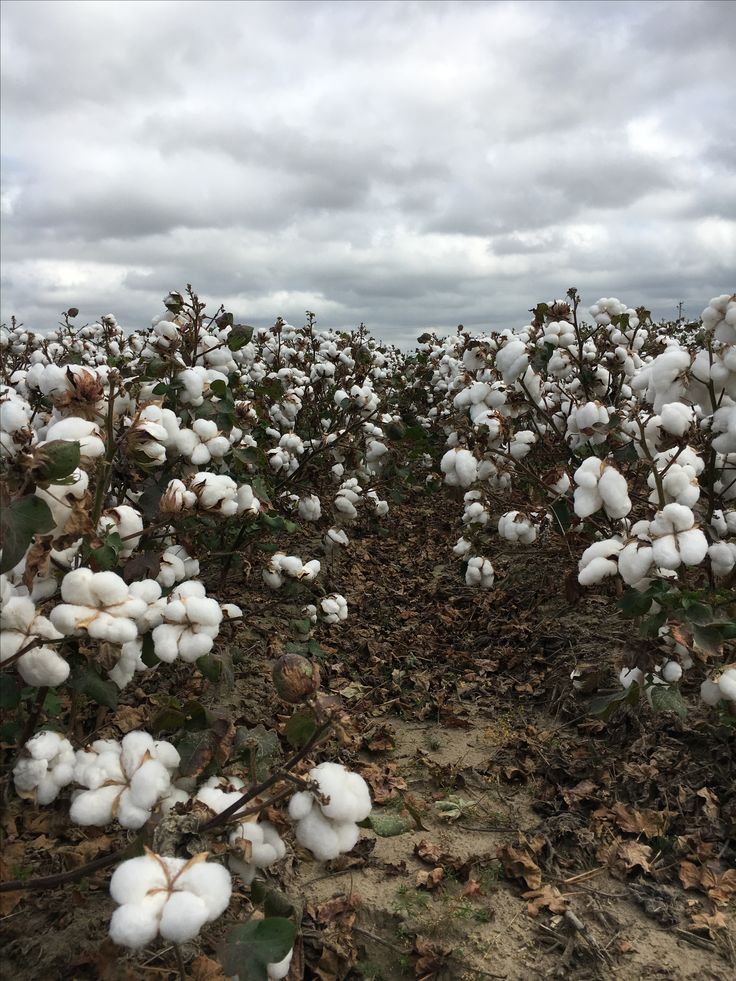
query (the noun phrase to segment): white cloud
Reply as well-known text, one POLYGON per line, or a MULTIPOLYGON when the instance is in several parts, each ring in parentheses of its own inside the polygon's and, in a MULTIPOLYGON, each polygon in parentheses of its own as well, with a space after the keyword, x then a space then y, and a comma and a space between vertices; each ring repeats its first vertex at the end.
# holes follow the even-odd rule
POLYGON ((518 326, 533 303, 576 285, 590 301, 611 293, 669 315, 681 299, 696 314, 712 294, 732 288, 736 258, 736 148, 727 126, 736 83, 729 70, 736 6, 728 2, 399 2, 263 2, 7 0, 3 7, 3 317, 15 313, 38 330, 55 324, 60 310, 74 304, 89 318, 112 310, 129 326, 145 325, 167 291, 191 281, 214 305, 224 299, 245 322, 269 323, 279 315, 300 323, 306 308, 317 311, 320 324, 347 327, 364 322, 385 339, 406 342, 427 327, 518 326))

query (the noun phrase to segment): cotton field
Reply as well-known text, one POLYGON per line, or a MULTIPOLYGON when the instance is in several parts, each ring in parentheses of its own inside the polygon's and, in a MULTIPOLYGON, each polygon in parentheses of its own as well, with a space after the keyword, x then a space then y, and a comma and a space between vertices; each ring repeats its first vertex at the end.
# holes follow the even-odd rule
MULTIPOLYGON (((492 604, 515 553, 557 555, 561 579, 576 598, 594 595, 611 614, 628 618, 640 641, 628 651, 600 650, 594 684, 587 685, 573 648, 568 655, 566 691, 584 717, 608 719, 616 712, 671 714, 686 731, 691 713, 707 713, 712 725, 732 726, 736 716, 736 293, 710 298, 698 323, 656 324, 645 309, 608 296, 584 307, 576 291, 534 307, 530 322, 482 333, 424 334, 411 354, 377 342, 365 332, 322 330, 312 313, 300 328, 278 319, 271 328, 243 326, 221 307, 211 315, 191 288, 170 294, 148 328, 126 334, 111 314, 84 326, 70 309, 57 329, 11 322, 0 333, 3 367, 0 391, 2 528, 2 739, 8 796, 28 813, 52 811, 69 826, 123 839, 88 872, 109 865, 109 936, 121 949, 172 949, 181 975, 185 947, 229 919, 236 890, 257 907, 256 886, 286 862, 331 862, 352 853, 364 832, 381 836, 373 785, 362 776, 354 756, 357 711, 369 687, 353 677, 355 703, 330 690, 352 622, 358 583, 380 580, 384 572, 362 542, 406 533, 399 503, 410 499, 449 514, 450 532, 437 523, 438 571, 456 592, 492 604), (257 743, 239 740, 240 718, 214 717, 186 688, 223 684, 246 691, 252 679, 231 657, 267 607, 274 639, 257 650, 277 703, 257 743), (108 730, 122 705, 134 711, 144 697, 159 698, 156 727, 108 730), (262 772, 262 746, 270 739, 282 756, 262 772)), ((297 978, 303 959, 299 917, 292 913, 251 918, 230 936, 222 968, 231 973, 233 947, 261 951, 257 977, 297 978)), ((406 569, 408 591, 427 588, 406 569)), ((9 893, 28 888, 10 875, 9 893)))

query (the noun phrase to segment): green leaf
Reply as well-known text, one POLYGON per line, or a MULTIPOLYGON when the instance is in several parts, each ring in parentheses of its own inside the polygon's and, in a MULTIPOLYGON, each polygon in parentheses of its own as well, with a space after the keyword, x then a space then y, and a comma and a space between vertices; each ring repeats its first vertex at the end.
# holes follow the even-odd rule
POLYGON ((625 704, 635 705, 640 699, 640 686, 636 683, 632 683, 628 689, 621 689, 609 694, 597 696, 590 701, 588 705, 589 713, 607 721, 616 709, 625 704))
POLYGON ((142 636, 142 648, 141 659, 147 667, 152 667, 159 663, 159 660, 155 653, 155 650, 151 631, 142 636))
POLYGON ((78 664, 73 667, 70 681, 71 687, 85 695, 98 704, 103 705, 112 709, 116 708, 118 703, 119 691, 114 682, 102 678, 91 666, 78 664))
POLYGON ((196 660, 197 667, 205 678, 209 681, 214 683, 218 681, 220 677, 222 669, 222 664, 220 660, 212 655, 205 655, 196 660))
POLYGON ((290 918, 295 914, 295 906, 292 900, 280 890, 270 886, 263 880, 255 879, 250 888, 252 902, 263 906, 266 918, 281 917, 290 918))
POLYGON ((682 719, 686 718, 688 714, 687 707, 678 688, 675 686, 656 684, 649 687, 649 692, 651 699, 653 709, 658 712, 672 711, 682 719))
POLYGON ((106 544, 90 550, 90 554, 94 562, 101 571, 111 571, 118 567, 118 552, 111 544, 106 544))
POLYGON ((235 325, 228 337, 227 344, 230 351, 237 351, 250 342, 253 335, 253 328, 248 325, 235 325))
POLYGON ((562 499, 552 504, 550 508, 556 519, 561 530, 565 533, 570 527, 572 522, 569 504, 566 500, 562 499))
POLYGON ((309 647, 306 642, 298 641, 288 641, 284 646, 285 653, 290 654, 306 655, 309 651, 309 647))
POLYGON ((628 588, 618 603, 624 614, 630 617, 638 617, 644 615, 650 608, 652 604, 652 598, 648 591, 641 593, 634 589, 628 588))
POLYGON ((373 830, 375 834, 381 837, 393 837, 412 831, 414 826, 411 820, 404 817, 398 814, 371 814, 364 821, 359 822, 359 826, 373 830))
POLYGON ((296 928, 290 920, 282 917, 270 917, 263 920, 251 920, 234 928, 228 933, 227 941, 218 946, 218 956, 226 975, 237 975, 240 981, 267 981, 267 965, 283 960, 292 948, 296 934, 296 928))
POLYGON ((54 482, 70 476, 77 468, 80 462, 80 443, 64 440, 54 440, 45 444, 36 454, 43 460, 41 465, 42 479, 46 482, 54 482))
POLYGON ((308 709, 300 709, 294 713, 285 725, 285 734, 289 743, 293 748, 298 749, 305 745, 316 731, 316 724, 312 712, 308 709))
POLYGON ((162 709, 158 712, 150 723, 152 732, 158 736, 164 733, 173 733, 184 727, 186 720, 185 714, 180 710, 171 706, 162 709))
POLYGON ((302 619, 290 619, 289 626, 292 632, 298 636, 307 636, 311 631, 313 626, 311 620, 307 618, 302 619))
POLYGON ((38 497, 32 494, 15 500, 0 511, 0 539, 2 546, 2 558, 0 562, 0 573, 8 572, 20 562, 36 534, 44 534, 55 528, 55 522, 47 504, 38 497))
POLYGON ((0 676, 0 709, 6 710, 15 708, 20 704, 21 698, 21 690, 22 686, 15 675, 8 673, 2 673, 0 676))
POLYGON ((216 396, 221 399, 225 398, 228 391, 228 387, 224 381, 219 379, 211 382, 210 387, 211 392, 216 396))

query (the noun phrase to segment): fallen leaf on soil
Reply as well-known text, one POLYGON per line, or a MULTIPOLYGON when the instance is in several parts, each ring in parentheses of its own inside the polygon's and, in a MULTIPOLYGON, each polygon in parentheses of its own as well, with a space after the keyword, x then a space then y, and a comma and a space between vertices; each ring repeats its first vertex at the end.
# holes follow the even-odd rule
POLYGON ((711 914, 703 912, 692 913, 689 926, 695 931, 708 933, 709 936, 715 937, 716 931, 721 929, 725 929, 727 925, 726 919, 723 913, 717 909, 711 914))
POLYGON ((621 830, 635 834, 643 834, 649 838, 665 835, 669 821, 668 814, 661 812, 657 812, 650 809, 637 810, 627 807, 622 802, 617 802, 612 809, 614 821, 621 830))
POLYGON ((415 881, 417 888, 423 888, 430 891, 436 889, 444 877, 444 871, 442 867, 436 867, 431 871, 421 870, 417 871, 415 881))
POLYGON ((471 897, 477 894, 482 894, 480 883, 476 880, 471 878, 464 888, 461 894, 464 897, 471 897))
POLYGON ((599 860, 620 871, 629 872, 636 868, 640 868, 646 872, 650 871, 650 861, 652 854, 652 848, 642 843, 634 841, 628 841, 614 840, 611 844, 598 849, 597 856, 599 860))
POLYGON ((543 908, 547 908, 551 913, 562 913, 566 912, 568 905, 567 901, 562 895, 557 887, 545 885, 540 889, 529 891, 522 894, 522 898, 530 900, 527 905, 527 910, 530 916, 537 917, 543 908))
POLYGON ((736 869, 729 869, 723 872, 718 872, 707 866, 698 866, 691 862, 685 861, 680 864, 679 871, 679 877, 684 889, 697 889, 706 893, 713 902, 727 904, 736 893, 736 869))
POLYGON ((187 968, 187 972, 192 981, 225 981, 225 976, 218 962, 204 955, 200 955, 190 962, 187 968))
POLYGON ((380 804, 399 797, 399 791, 407 789, 406 781, 398 772, 398 765, 394 763, 381 764, 369 763, 358 766, 358 771, 370 786, 375 803, 380 804))
MULTIPOLYGON (((21 842, 15 842, 5 846, 0 857, 0 877, 4 882, 16 878, 25 853, 25 845, 21 842)), ((8 915, 23 898, 23 891, 0 893, 0 915, 8 915)))
POLYGON ((424 838, 415 844, 414 851, 418 858, 425 862, 434 866, 438 865, 441 862, 442 854, 440 847, 428 839, 424 838))
POLYGON ((718 797, 706 786, 695 792, 696 796, 701 798, 705 802, 703 806, 703 813, 708 819, 714 822, 718 820, 720 810, 718 797))
POLYGON ((356 909, 361 905, 361 899, 356 893, 341 894, 314 907, 309 907, 310 915, 318 922, 324 925, 332 924, 337 922, 344 923, 348 920, 351 927, 354 921, 356 909))
POLYGON ((542 882, 541 870, 528 853, 520 849, 516 849, 509 844, 500 848, 497 853, 497 858, 502 862, 506 876, 523 880, 529 889, 535 890, 541 888, 542 882))
POLYGON ((431 942, 419 937, 415 940, 413 953, 418 956, 414 966, 416 977, 422 981, 430 981, 434 978, 444 969, 446 959, 452 952, 452 948, 435 942, 431 942))

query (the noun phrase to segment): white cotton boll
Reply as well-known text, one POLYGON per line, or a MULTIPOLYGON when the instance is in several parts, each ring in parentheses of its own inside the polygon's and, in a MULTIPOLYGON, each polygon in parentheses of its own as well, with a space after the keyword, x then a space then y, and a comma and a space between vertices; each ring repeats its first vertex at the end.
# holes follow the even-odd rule
POLYGON ((141 808, 150 813, 158 800, 167 795, 170 784, 170 773, 159 760, 151 759, 138 766, 130 780, 130 795, 136 806, 141 808))
POLYGON ((330 799, 329 804, 320 804, 323 814, 333 820, 340 822, 357 822, 366 818, 371 810, 370 794, 367 784, 359 774, 347 770, 343 765, 331 762, 325 762, 309 771, 310 778, 318 783, 321 793, 330 799))
POLYGON ((183 943, 195 938, 209 918, 206 905, 200 897, 186 891, 175 891, 164 905, 159 924, 159 931, 162 938, 177 943, 183 943))
POLYGON ((312 581, 320 574, 321 565, 318 560, 311 560, 304 564, 301 574, 299 578, 305 581, 312 581))
POLYGON ((286 956, 281 961, 267 964, 267 976, 270 981, 281 981, 288 975, 293 955, 293 947, 286 956))
POLYGON ((118 907, 112 914, 109 929, 109 933, 112 940, 116 944, 134 949, 138 949, 152 942, 158 933, 158 921, 157 916, 165 901, 165 895, 160 894, 150 897, 147 901, 143 900, 140 905, 126 904, 118 907))
POLYGON ((680 533, 677 537, 678 546, 682 563, 688 566, 694 566, 700 564, 704 559, 708 551, 708 543, 706 537, 700 529, 692 529, 680 533))
POLYGON ((25 744, 23 752, 13 771, 14 782, 17 791, 26 793, 34 792, 38 803, 44 805, 55 800, 61 789, 71 783, 74 777, 75 753, 69 740, 52 731, 40 731, 25 744))
POLYGON ((671 402, 662 406, 660 413, 660 425, 667 432, 681 439, 689 429, 692 424, 694 417, 694 413, 692 407, 680 402, 671 402))
POLYGON ((662 679, 669 684, 677 683, 682 678, 683 670, 680 664, 676 661, 671 660, 664 663, 662 670, 662 679))
POLYGON ((496 353, 496 367, 503 377, 505 382, 509 384, 517 380, 526 370, 529 364, 529 355, 525 344, 519 340, 510 340, 496 353))
POLYGON ((591 560, 580 569, 578 576, 578 582, 582 585, 591 585, 602 581, 602 579, 615 575, 617 571, 617 565, 615 561, 598 556, 591 560))
POLYGON ((27 685, 34 687, 56 687, 62 684, 68 678, 70 671, 69 664, 58 654, 52 649, 44 646, 30 651, 21 658, 16 664, 19 673, 27 685))
POLYGON ((111 822, 113 818, 113 809, 121 793, 121 785, 116 785, 100 787, 94 790, 83 791, 74 797, 70 809, 69 815, 72 822, 81 826, 103 826, 111 822))
POLYGON ((321 505, 319 497, 313 494, 300 500, 298 508, 298 514, 304 520, 312 522, 318 521, 321 515, 321 505))
POLYGON ((472 546, 470 542, 464 538, 462 536, 453 548, 453 553, 458 557, 462 558, 468 553, 472 546))
POLYGON ((633 585, 644 579, 649 573, 654 562, 653 551, 651 545, 636 541, 631 541, 624 546, 618 556, 618 572, 627 584, 633 585))
POLYGON ((294 794, 290 800, 288 810, 290 818, 294 821, 301 821, 311 810, 314 803, 314 796, 308 791, 301 791, 294 794))
POLYGON ((708 556, 710 560, 713 573, 717 578, 721 578, 729 574, 736 564, 736 543, 718 542, 708 548, 708 556))
POLYGON ((643 685, 644 679, 644 674, 639 668, 635 667, 633 668, 623 668, 619 675, 619 681, 624 689, 628 689, 634 684, 643 685))
POLYGON ((721 696, 729 701, 736 702, 736 667, 729 667, 722 673, 718 682, 718 686, 721 696))
POLYGON ((596 489, 590 489, 586 487, 577 487, 574 493, 574 512, 581 518, 586 518, 591 516, 599 510, 602 505, 602 500, 596 489))
POLYGON ((313 807, 305 817, 298 821, 296 828, 296 837, 298 842, 310 851, 318 861, 328 861, 337 857, 341 852, 340 843, 333 824, 322 813, 318 807, 313 807))
POLYGON ((628 484, 623 475, 611 465, 604 465, 601 469, 601 474, 597 487, 597 491, 601 498, 605 510, 609 517, 616 519, 624 517, 631 511, 632 505, 628 493, 628 484))
POLYGON ((702 701, 709 706, 715 706, 721 701, 722 693, 719 684, 707 679, 701 683, 700 693, 702 701))

